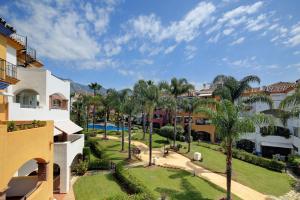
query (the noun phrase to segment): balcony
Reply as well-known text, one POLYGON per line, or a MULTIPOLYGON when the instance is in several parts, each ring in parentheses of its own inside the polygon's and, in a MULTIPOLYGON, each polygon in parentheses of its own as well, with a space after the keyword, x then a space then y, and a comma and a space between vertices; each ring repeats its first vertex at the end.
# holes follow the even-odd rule
POLYGON ((16 84, 19 80, 17 78, 17 66, 11 63, 6 61, 6 60, 0 58, 0 81, 2 81, 9 84, 16 84))
POLYGON ((36 54, 36 50, 28 45, 27 38, 28 37, 20 35, 15 33, 14 33, 10 35, 10 37, 11 41, 15 43, 18 46, 17 51, 18 62, 19 62, 25 67, 26 67, 30 64, 34 64, 34 66, 39 67, 43 66, 43 64, 39 61, 37 59, 36 54))

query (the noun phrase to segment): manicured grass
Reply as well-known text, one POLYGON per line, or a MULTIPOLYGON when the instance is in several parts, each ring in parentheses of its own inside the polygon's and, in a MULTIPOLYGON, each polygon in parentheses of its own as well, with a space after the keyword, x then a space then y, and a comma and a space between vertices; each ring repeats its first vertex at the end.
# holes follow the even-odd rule
POLYGON ((73 186, 76 199, 77 200, 104 200, 117 195, 127 195, 115 181, 112 175, 113 174, 106 174, 100 173, 96 175, 86 176, 80 177, 73 186))
MULTIPOLYGON (((262 193, 272 195, 278 196, 282 195, 286 193, 292 189, 292 179, 285 173, 281 173, 269 170, 246 162, 237 159, 233 159, 233 179, 262 193)), ((215 172, 225 174, 226 162, 226 156, 222 153, 205 147, 199 146, 195 141, 192 145, 192 151, 187 155, 192 158, 194 152, 200 152, 203 157, 203 162, 195 162, 202 166, 207 169, 211 170, 215 172)), ((182 149, 181 152, 186 154, 186 149, 182 149)))
MULTIPOLYGON (((181 200, 186 199, 190 200, 213 199, 219 199, 225 196, 225 191, 217 186, 201 178, 194 176, 188 172, 182 170, 161 168, 157 167, 150 168, 134 168, 130 169, 133 175, 137 177, 141 181, 152 191, 154 192, 158 199, 162 194, 166 194, 168 197, 168 199, 181 200)), ((238 199, 236 196, 234 199, 238 199)))
MULTIPOLYGON (((125 146, 124 144, 125 150, 123 151, 121 151, 121 142, 116 140, 106 140, 99 138, 90 138, 93 140, 97 140, 98 144, 98 148, 102 151, 102 159, 110 160, 117 164, 121 162, 126 162, 126 161, 128 157, 128 143, 125 142, 125 146)), ((92 155, 91 159, 94 159, 95 157, 96 156, 92 155)), ((135 159, 132 155, 132 160, 134 161, 135 159)), ((132 147, 134 147, 133 144, 132 147)))
MULTIPOLYGON (((164 146, 164 145, 168 140, 164 137, 160 136, 159 134, 153 133, 152 136, 152 147, 155 148, 160 148, 164 146)), ((140 131, 135 131, 132 138, 133 140, 137 140, 142 142, 146 144, 147 145, 149 145, 149 133, 146 133, 146 135, 145 140, 142 140, 143 134, 142 130, 138 130, 140 131)))

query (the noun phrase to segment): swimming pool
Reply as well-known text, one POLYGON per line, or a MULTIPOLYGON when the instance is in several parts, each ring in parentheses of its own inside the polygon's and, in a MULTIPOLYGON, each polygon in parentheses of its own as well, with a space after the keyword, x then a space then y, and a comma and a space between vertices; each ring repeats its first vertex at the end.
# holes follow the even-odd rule
MULTIPOLYGON (((121 131, 122 129, 122 127, 119 127, 119 130, 117 126, 109 124, 108 126, 107 124, 107 131, 121 131)), ((100 130, 105 130, 105 126, 104 125, 96 124, 95 125, 95 129, 100 130)), ((94 127, 92 126, 94 125, 90 124, 87 126, 91 129, 94 127)), ((126 127, 124 127, 124 130, 126 131, 129 129, 126 127)))

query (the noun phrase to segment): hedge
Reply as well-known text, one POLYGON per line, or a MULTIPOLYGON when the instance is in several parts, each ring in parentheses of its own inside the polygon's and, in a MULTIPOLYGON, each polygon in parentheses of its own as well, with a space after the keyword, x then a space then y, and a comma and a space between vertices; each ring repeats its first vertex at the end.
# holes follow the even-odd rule
POLYGON ((98 142, 95 140, 89 140, 88 142, 88 146, 89 146, 92 152, 97 158, 101 158, 102 154, 101 150, 98 148, 98 142))
POLYGON ((275 160, 273 159, 269 159, 257 156, 252 154, 245 151, 237 150, 238 149, 233 149, 232 154, 233 152, 233 157, 246 162, 260 166, 271 170, 278 171, 282 171, 286 166, 284 162, 275 160))
MULTIPOLYGON (((284 162, 275 160, 273 159, 269 159, 261 157, 255 155, 242 150, 234 149, 232 151, 232 157, 243 161, 269 169, 275 171, 279 171, 279 172, 285 169, 286 166, 284 162)), ((213 150, 222 152, 226 154, 225 149, 220 146, 211 144, 203 143, 199 143, 199 145, 213 150)))
POLYGON ((133 199, 140 200, 140 199, 147 200, 154 200, 156 199, 154 195, 147 187, 128 171, 124 169, 122 164, 118 164, 116 167, 116 171, 115 171, 114 175, 117 181, 131 194, 135 194, 134 196, 129 199, 133 199))
POLYGON ((96 159, 94 160, 90 160, 88 167, 89 170, 109 170, 110 168, 110 162, 109 160, 101 159, 96 159))

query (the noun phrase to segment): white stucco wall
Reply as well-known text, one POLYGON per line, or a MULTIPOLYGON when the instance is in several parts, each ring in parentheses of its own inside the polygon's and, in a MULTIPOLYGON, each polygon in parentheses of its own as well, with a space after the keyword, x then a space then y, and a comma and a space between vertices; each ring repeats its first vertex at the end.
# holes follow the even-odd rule
MULTIPOLYGON (((257 127, 255 133, 249 133, 241 136, 240 139, 247 139, 251 141, 255 142, 256 150, 257 152, 261 152, 261 143, 264 142, 268 142, 276 144, 276 143, 280 143, 284 144, 293 145, 299 149, 299 151, 294 153, 300 154, 300 138, 298 137, 293 136, 295 127, 300 127, 300 115, 299 117, 293 118, 288 120, 287 123, 286 128, 288 128, 292 134, 290 138, 288 139, 285 138, 280 136, 264 136, 266 137, 261 136, 259 128, 257 127)), ((272 99, 274 103, 274 107, 275 109, 279 108, 280 103, 285 97, 294 93, 294 90, 293 90, 287 93, 271 94, 270 96, 272 99)), ((251 111, 252 112, 258 113, 270 109, 267 104, 263 103, 256 103, 252 105, 253 107, 251 111)), ((280 119, 276 118, 275 119, 275 125, 277 126, 284 127, 280 119)))
POLYGON ((8 45, 7 44, 6 55, 6 61, 7 61, 15 65, 17 64, 16 51, 17 50, 12 47, 8 45))
POLYGON ((74 137, 81 136, 79 139, 73 142, 67 141, 69 142, 59 142, 54 144, 54 163, 58 164, 60 168, 60 193, 67 193, 69 190, 70 185, 71 167, 72 162, 76 156, 77 154, 81 154, 84 152, 82 152, 84 145, 84 136, 85 135, 81 134, 80 135, 76 134, 77 135, 69 135, 70 138, 74 137))
POLYGON ((50 71, 44 69, 36 68, 24 68, 18 67, 18 78, 20 81, 15 85, 9 86, 8 92, 15 95, 22 90, 26 89, 30 89, 35 91, 39 94, 38 98, 39 104, 39 108, 21 108, 19 103, 16 103, 16 97, 8 97, 9 107, 9 120, 34 120, 32 119, 41 120, 68 120, 70 116, 69 114, 69 110, 49 109, 49 96, 55 93, 59 93, 69 100, 70 98, 70 84, 68 81, 64 81, 53 76, 50 71))

